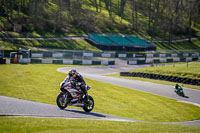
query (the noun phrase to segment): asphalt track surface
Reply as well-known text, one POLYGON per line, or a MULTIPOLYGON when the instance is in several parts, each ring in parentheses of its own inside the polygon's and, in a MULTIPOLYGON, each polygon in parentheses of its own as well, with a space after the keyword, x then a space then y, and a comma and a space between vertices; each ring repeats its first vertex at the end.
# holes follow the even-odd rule
MULTIPOLYGON (((118 64, 120 65, 106 66, 97 66, 77 67, 65 67, 57 69, 57 71, 62 72, 67 74, 70 69, 75 69, 85 77, 90 79, 107 83, 123 87, 140 91, 162 96, 173 99, 190 104, 192 104, 200 107, 200 91, 188 88, 184 88, 185 97, 181 97, 177 95, 174 91, 174 86, 173 86, 158 84, 147 82, 137 80, 133 80, 118 78, 106 76, 103 75, 119 72, 126 72, 130 70, 146 67, 148 67, 148 65, 122 65, 118 64)), ((200 120, 193 120, 195 121, 183 122, 174 122, 170 124, 180 124, 187 125, 200 126, 200 120)))
MULTIPOLYGON (((95 66, 77 67, 73 67, 73 69, 77 69, 77 71, 81 73, 84 77, 99 81, 116 85, 124 87, 131 89, 137 90, 163 96, 181 101, 189 102, 198 106, 200 106, 200 91, 187 88, 184 88, 184 91, 188 98, 184 98, 176 95, 174 92, 173 86, 163 85, 140 81, 109 77, 102 75, 113 73, 132 70, 133 69, 137 69, 143 67, 147 67, 147 65, 137 66, 139 65, 130 65, 132 66, 124 65, 115 65, 113 66, 95 66)), ((39 117, 49 117, 73 119, 93 119, 102 120, 125 121, 138 121, 142 122, 144 121, 127 118, 120 117, 106 114, 98 113, 93 112, 87 113, 81 110, 73 109, 68 108, 64 110, 60 110, 57 106, 48 104, 40 103, 19 99, 2 96, 0 96, 0 116, 16 116, 39 117)), ((179 122, 167 123, 170 124, 178 124, 185 125, 200 126, 200 120, 195 120, 193 121, 183 122, 179 122)), ((67 73, 72 67, 65 67, 57 69, 60 72, 67 73)))
POLYGON ((104 120, 123 121, 140 121, 138 120, 137 120, 126 118, 116 116, 93 112, 87 113, 81 110, 73 109, 69 108, 62 110, 60 109, 55 105, 41 103, 30 101, 19 99, 9 97, 1 96, 0 97, 0 116, 18 116, 37 117, 58 118, 77 119, 91 119, 104 120))
POLYGON ((91 79, 107 83, 127 88, 141 91, 166 97, 178 100, 178 101, 187 102, 196 105, 200 107, 200 91, 198 90, 186 88, 184 88, 185 97, 181 97, 177 95, 174 91, 174 86, 165 85, 148 82, 141 81, 137 80, 133 80, 118 78, 106 76, 103 75, 119 72, 123 72, 127 71, 144 67, 148 67, 148 65, 130 65, 122 66, 118 65, 114 65, 112 66, 98 66, 78 67, 69 67, 59 68, 58 71, 61 72, 66 73, 71 69, 75 69, 85 77, 91 79))

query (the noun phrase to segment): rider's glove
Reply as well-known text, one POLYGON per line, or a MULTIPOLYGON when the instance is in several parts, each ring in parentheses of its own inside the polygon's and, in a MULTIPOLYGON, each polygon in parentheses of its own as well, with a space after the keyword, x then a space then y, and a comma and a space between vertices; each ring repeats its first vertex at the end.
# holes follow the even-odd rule
POLYGON ((76 85, 79 86, 81 85, 81 82, 77 82, 76 85))

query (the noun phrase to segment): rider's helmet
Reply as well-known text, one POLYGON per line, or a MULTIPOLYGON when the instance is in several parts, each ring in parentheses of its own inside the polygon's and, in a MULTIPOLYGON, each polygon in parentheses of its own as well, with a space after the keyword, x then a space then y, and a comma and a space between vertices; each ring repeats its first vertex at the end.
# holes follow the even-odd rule
POLYGON ((177 82, 175 85, 175 88, 178 88, 179 86, 177 82))
POLYGON ((76 74, 78 72, 74 69, 71 69, 68 74, 70 75, 68 76, 72 76, 76 74))

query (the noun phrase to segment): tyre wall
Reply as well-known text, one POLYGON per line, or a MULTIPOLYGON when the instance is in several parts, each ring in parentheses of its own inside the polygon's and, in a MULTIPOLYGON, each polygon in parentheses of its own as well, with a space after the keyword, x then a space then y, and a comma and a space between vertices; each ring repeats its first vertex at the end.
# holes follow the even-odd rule
POLYGON ((120 76, 133 77, 138 77, 152 79, 159 80, 163 80, 172 82, 181 83, 195 85, 200 86, 200 80, 198 79, 185 78, 181 77, 173 76, 162 75, 156 74, 145 73, 137 72, 120 72, 120 76))

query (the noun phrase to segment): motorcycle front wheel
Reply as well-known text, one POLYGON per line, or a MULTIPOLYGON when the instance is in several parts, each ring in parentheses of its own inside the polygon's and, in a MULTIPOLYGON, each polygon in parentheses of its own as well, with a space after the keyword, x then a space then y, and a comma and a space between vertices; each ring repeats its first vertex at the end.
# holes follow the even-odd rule
POLYGON ((89 112, 93 110, 94 106, 94 101, 92 97, 93 96, 88 96, 89 103, 87 105, 85 102, 83 109, 85 112, 89 112))
POLYGON ((56 100, 57 104, 57 106, 61 109, 62 109, 66 108, 68 104, 66 96, 68 95, 66 93, 66 95, 62 93, 59 93, 56 100))

